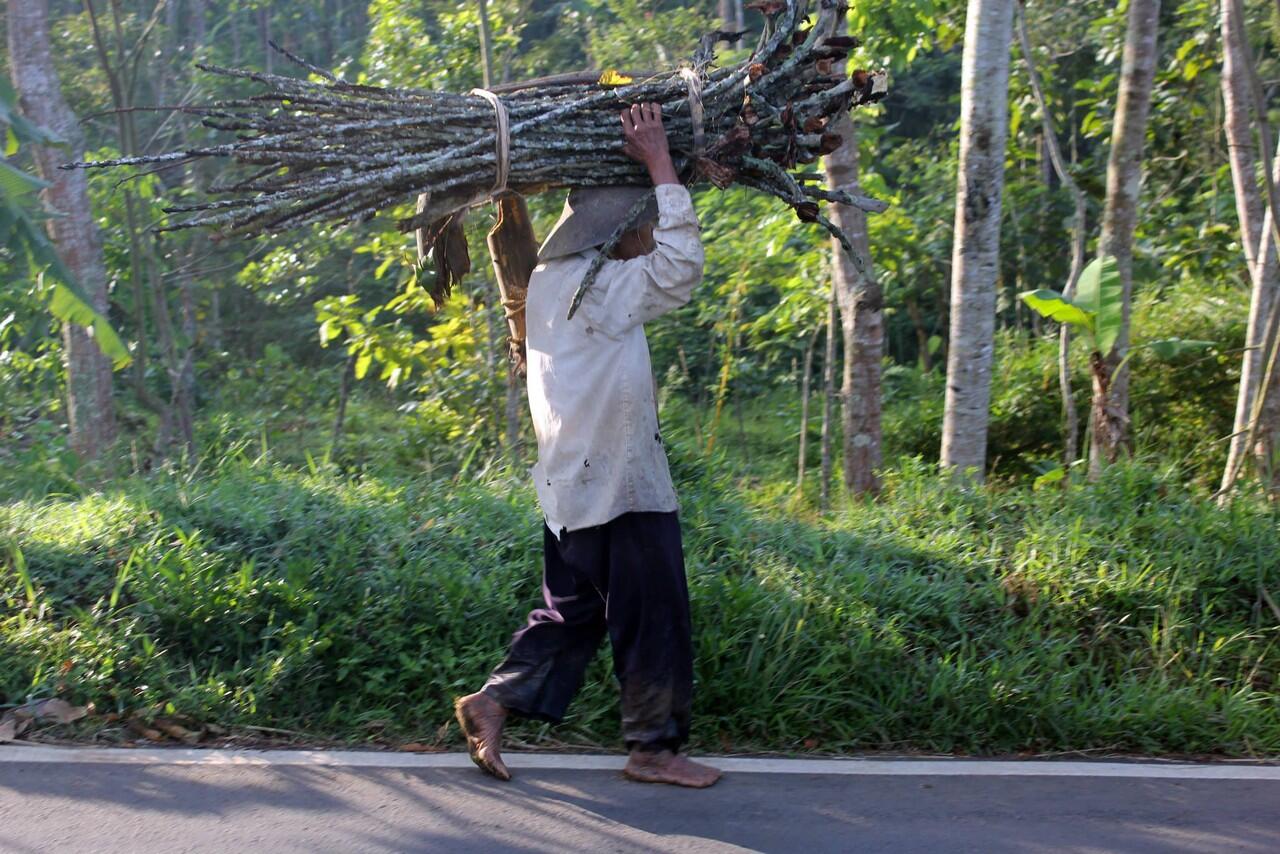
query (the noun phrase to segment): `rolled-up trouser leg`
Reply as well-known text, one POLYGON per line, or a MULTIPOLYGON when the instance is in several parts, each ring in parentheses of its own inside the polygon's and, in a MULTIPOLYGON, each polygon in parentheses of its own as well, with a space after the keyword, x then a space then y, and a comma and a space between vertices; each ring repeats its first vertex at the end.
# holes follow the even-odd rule
POLYGON ((561 534, 559 541, 544 524, 544 566, 543 589, 545 607, 530 612, 526 625, 514 634, 506 659, 493 672, 481 690, 517 715, 555 722, 561 720, 605 634, 605 591, 591 581, 608 563, 606 525, 561 534))
POLYGON ((690 608, 677 513, 632 512, 616 518, 609 523, 606 620, 613 650, 615 672, 621 685, 622 730, 628 747, 647 750, 676 749, 688 739, 693 677, 690 608))

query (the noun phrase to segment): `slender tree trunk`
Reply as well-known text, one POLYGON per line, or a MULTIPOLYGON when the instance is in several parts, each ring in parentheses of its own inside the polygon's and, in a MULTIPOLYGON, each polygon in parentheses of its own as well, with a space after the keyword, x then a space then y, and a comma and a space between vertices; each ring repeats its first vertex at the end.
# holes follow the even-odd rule
POLYGON ((232 67, 240 67, 242 60, 242 42, 240 24, 241 13, 238 6, 226 14, 227 26, 230 32, 230 38, 232 49, 232 67))
MULTIPOLYGON (((506 372, 504 407, 504 431, 502 437, 502 443, 512 464, 518 463, 520 456, 519 440, 520 428, 520 391, 521 385, 519 378, 509 366, 506 372)), ((492 38, 486 0, 477 0, 483 85, 486 89, 493 85, 493 69, 492 38)))
POLYGON ((715 398, 713 412, 707 433, 706 454, 710 455, 714 448, 720 419, 729 389, 736 346, 739 311, 747 280, 745 276, 740 275, 736 286, 730 297, 729 315, 726 323, 725 342, 721 370, 715 398))
MULTIPOLYGON (((133 388, 139 403, 157 414, 160 420, 155 446, 156 454, 165 454, 175 435, 181 435, 190 447, 193 442, 193 415, 190 410, 174 410, 190 403, 178 393, 181 386, 181 368, 174 342, 172 317, 162 284, 155 249, 141 237, 134 191, 127 187, 123 191, 125 206, 125 224, 130 245, 130 269, 133 288, 135 320, 139 342, 134 355, 133 388), (151 310, 171 389, 170 399, 167 403, 154 394, 146 385, 147 309, 151 310)), ((121 150, 127 156, 141 153, 131 95, 135 89, 136 77, 125 75, 127 64, 122 59, 127 53, 120 5, 114 1, 108 5, 116 58, 114 62, 93 0, 83 0, 90 21, 94 45, 116 109, 116 118, 121 150)))
POLYGON ((813 357, 816 346, 816 342, 821 329, 820 327, 811 334, 807 344, 804 357, 801 390, 801 412, 798 447, 796 493, 802 495, 806 466, 811 378, 813 357))
POLYGON ((270 46, 271 35, 270 20, 270 5, 264 1, 257 9, 257 17, 260 43, 263 54, 263 60, 266 73, 273 73, 274 50, 270 46))
POLYGON ((1114 346, 1094 368, 1106 374, 1094 380, 1092 448, 1090 455, 1090 475, 1096 477, 1105 461, 1112 462, 1129 443, 1128 369, 1116 370, 1128 350, 1132 295, 1132 250, 1141 180, 1142 155, 1157 57, 1157 36, 1160 0, 1130 0, 1115 120, 1107 172, 1106 197, 1098 255, 1115 257, 1122 285, 1121 327, 1114 346))
POLYGON ((196 49, 204 44, 206 36, 206 0, 190 0, 189 10, 190 30, 190 45, 196 49))
POLYGON ((971 476, 980 482, 984 477, 994 336, 996 289, 999 270, 999 233, 1007 125, 1010 42, 1012 34, 1013 0, 969 0, 962 71, 960 155, 951 284, 951 311, 941 463, 961 476, 971 476))
MULTIPOLYGON (((1087 231, 1087 201, 1084 193, 1071 175, 1058 142, 1056 127, 1043 90, 1028 32, 1024 7, 1019 3, 1017 22, 1019 39, 1031 86, 1042 118, 1043 134, 1051 164, 1060 181, 1070 194, 1073 200, 1071 268, 1063 294, 1069 299, 1073 296, 1084 265, 1087 231)), ((1079 422, 1071 380, 1069 355, 1070 325, 1063 323, 1059 331, 1058 371, 1064 418, 1064 467, 1068 467, 1078 458, 1079 422)))
POLYGON ((477 0, 479 20, 480 42, 482 61, 483 86, 488 89, 492 84, 492 53, 490 27, 487 9, 487 0, 477 0))
MULTIPOLYGON (((1254 414, 1256 398, 1263 385, 1267 352, 1267 319, 1280 291, 1280 277, 1271 225, 1271 212, 1265 208, 1257 179, 1258 153, 1253 134, 1251 75, 1252 57, 1246 42, 1247 35, 1240 5, 1230 0, 1222 0, 1220 12, 1220 23, 1223 46, 1223 63, 1221 82, 1224 111, 1224 126, 1246 265, 1251 285, 1251 295, 1246 342, 1232 433, 1222 485, 1228 491, 1245 455, 1253 451, 1261 474, 1271 482, 1272 456, 1271 441, 1266 441, 1276 430, 1253 431, 1265 441, 1256 442, 1253 450, 1247 447, 1249 428, 1254 414)), ((1267 396, 1262 409, 1265 424, 1275 425, 1274 391, 1267 396)))
MULTIPOLYGON (((875 494, 880 490, 878 471, 882 464, 881 380, 884 340, 882 288, 872 272, 866 212, 854 207, 832 204, 830 216, 849 238, 857 257, 852 257, 832 240, 832 279, 840 315, 844 346, 842 386, 843 479, 849 496, 875 494)), ((845 140, 843 145, 825 158, 828 186, 859 193, 859 157, 856 127, 846 112, 842 113, 833 127, 845 140)), ((842 21, 837 32, 842 35, 846 28, 842 21)))
MULTIPOLYGON (((68 142, 68 150, 33 145, 34 157, 40 176, 51 185, 42 193, 46 204, 61 215, 49 220, 49 232, 64 264, 96 310, 104 316, 108 314, 107 281, 100 236, 92 214, 84 171, 57 169, 62 162, 84 159, 85 144, 78 122, 65 101, 51 55, 47 0, 9 0, 7 22, 10 71, 26 116, 68 142)), ((67 404, 71 447, 84 458, 96 458, 117 436, 112 397, 112 367, 86 329, 71 323, 63 323, 64 362, 67 375, 67 404)))
POLYGON ((821 475, 819 507, 822 512, 826 512, 830 506, 830 488, 833 463, 833 407, 835 395, 835 384, 834 380, 836 356, 835 331, 837 320, 837 300, 834 283, 829 300, 826 328, 826 344, 824 356, 824 404, 821 431, 821 475))
POLYGON ((336 411, 331 433, 330 454, 331 459, 336 458, 343 433, 345 421, 345 415, 354 378, 354 369, 356 358, 355 354, 349 354, 342 366, 336 411))
POLYGON ((932 354, 929 350, 930 335, 924 323, 917 298, 914 294, 905 297, 905 305, 915 333, 917 343, 919 368, 924 373, 929 373, 932 369, 932 354))

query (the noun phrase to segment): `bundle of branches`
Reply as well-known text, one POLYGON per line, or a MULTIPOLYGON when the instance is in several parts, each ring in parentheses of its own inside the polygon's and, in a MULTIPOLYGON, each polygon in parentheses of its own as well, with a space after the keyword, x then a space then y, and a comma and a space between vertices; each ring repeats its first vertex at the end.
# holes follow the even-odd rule
POLYGON ((262 94, 182 110, 202 116, 206 126, 239 134, 234 142, 168 153, 78 164, 82 166, 164 165, 205 157, 228 157, 253 168, 209 188, 228 197, 165 210, 186 216, 163 228, 217 227, 225 233, 258 234, 329 222, 358 221, 419 195, 417 213, 398 221, 402 231, 418 230, 432 250, 437 274, 432 293, 440 301, 470 265, 459 222, 464 209, 505 189, 526 195, 556 187, 650 183, 643 168, 624 154, 618 111, 635 102, 661 103, 675 164, 686 184, 706 180, 721 188, 737 183, 771 194, 792 206, 801 220, 820 223, 848 247, 847 238, 820 212, 818 201, 835 201, 877 210, 881 203, 821 187, 818 174, 787 172, 838 148, 842 138, 827 129, 829 120, 854 106, 877 100, 885 91, 885 75, 859 71, 848 77, 834 71, 857 41, 835 33, 846 7, 837 0, 820 0, 816 19, 810 19, 806 0, 763 0, 750 4, 767 17, 763 33, 750 59, 732 68, 715 67, 713 46, 742 33, 708 33, 689 64, 673 72, 560 75, 466 94, 369 86, 346 82, 281 50, 324 82, 202 65, 214 74, 253 80, 267 88, 262 94))

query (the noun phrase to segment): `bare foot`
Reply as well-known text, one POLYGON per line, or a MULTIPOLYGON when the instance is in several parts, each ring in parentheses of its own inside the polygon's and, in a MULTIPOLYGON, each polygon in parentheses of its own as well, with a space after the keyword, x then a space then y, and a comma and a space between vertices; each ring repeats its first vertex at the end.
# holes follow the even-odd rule
POLYGON ((647 752, 632 750, 623 773, 627 778, 638 782, 663 783, 696 788, 709 787, 718 781, 722 775, 719 770, 710 766, 692 761, 687 756, 666 750, 658 752, 647 752))
POLYGON ((501 704, 484 694, 477 692, 455 700, 455 715, 466 738, 471 759, 484 771, 501 780, 507 781, 512 778, 500 755, 502 729, 508 712, 501 704))

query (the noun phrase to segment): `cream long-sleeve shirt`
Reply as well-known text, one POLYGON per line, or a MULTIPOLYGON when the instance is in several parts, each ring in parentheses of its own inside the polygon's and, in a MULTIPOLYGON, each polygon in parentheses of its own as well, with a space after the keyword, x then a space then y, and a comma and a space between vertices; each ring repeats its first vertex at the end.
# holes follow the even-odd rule
POLYGON ((696 217, 688 190, 675 183, 656 187, 659 216, 654 232, 656 248, 649 254, 624 261, 607 260, 572 320, 565 320, 569 304, 596 250, 552 259, 537 266, 531 276, 526 305, 529 404, 538 444, 538 462, 530 469, 547 525, 556 534, 601 524, 630 511, 676 511, 678 507, 659 428, 654 377, 642 324, 687 303, 702 274, 704 256, 696 217))

